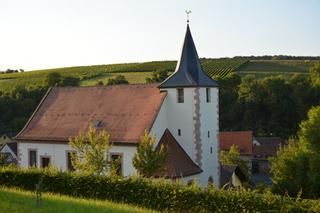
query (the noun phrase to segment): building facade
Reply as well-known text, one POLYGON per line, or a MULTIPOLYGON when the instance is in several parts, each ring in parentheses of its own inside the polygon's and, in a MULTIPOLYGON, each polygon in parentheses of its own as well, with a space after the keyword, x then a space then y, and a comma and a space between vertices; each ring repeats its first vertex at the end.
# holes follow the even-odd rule
POLYGON ((24 128, 16 137, 18 144, 18 164, 22 167, 45 167, 51 164, 63 170, 73 170, 69 154, 72 150, 68 144, 68 138, 76 136, 80 132, 85 132, 92 122, 97 130, 105 130, 111 135, 112 147, 110 151, 111 158, 121 158, 121 174, 126 177, 137 173, 132 164, 132 159, 139 145, 140 137, 145 130, 156 137, 157 147, 160 142, 168 146, 168 153, 165 165, 166 171, 155 176, 159 176, 187 181, 193 180, 206 187, 209 181, 219 186, 220 170, 218 156, 219 145, 218 138, 219 129, 218 114, 219 99, 218 84, 204 73, 201 67, 196 49, 190 32, 189 25, 187 25, 182 51, 174 73, 159 85, 127 85, 91 87, 68 87, 64 88, 56 87, 49 90, 24 128))

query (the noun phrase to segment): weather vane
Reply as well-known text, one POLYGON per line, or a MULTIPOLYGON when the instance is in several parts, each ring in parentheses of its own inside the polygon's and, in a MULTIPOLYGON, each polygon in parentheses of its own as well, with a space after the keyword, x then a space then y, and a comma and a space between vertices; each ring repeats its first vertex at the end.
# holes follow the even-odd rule
POLYGON ((185 12, 187 16, 187 23, 189 23, 189 14, 193 12, 190 10, 185 10, 185 12))

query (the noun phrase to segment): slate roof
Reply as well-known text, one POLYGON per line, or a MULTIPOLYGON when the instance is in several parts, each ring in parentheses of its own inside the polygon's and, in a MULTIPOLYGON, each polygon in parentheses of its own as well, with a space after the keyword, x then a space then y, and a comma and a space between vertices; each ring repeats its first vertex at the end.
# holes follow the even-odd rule
POLYGON ((157 84, 150 85, 123 85, 107 86, 85 87, 55 87, 48 91, 46 95, 24 128, 15 138, 21 142, 26 141, 37 141, 41 142, 45 141, 67 143, 69 137, 73 137, 77 135, 81 132, 87 131, 90 123, 95 124, 97 129, 104 129, 110 134, 112 142, 116 143, 133 144, 137 144, 143 134, 144 130, 149 131, 159 111, 167 92, 160 92, 157 84))
POLYGON ((282 139, 278 137, 256 137, 255 139, 261 144, 253 146, 253 153, 255 158, 267 159, 268 157, 272 157, 276 156, 276 154, 280 147, 283 143, 282 139))
POLYGON ((219 133, 219 137, 220 149, 226 151, 230 149, 230 148, 233 144, 238 146, 240 150, 240 154, 245 155, 252 155, 253 153, 253 132, 251 131, 224 131, 226 132, 221 132, 219 133))
POLYGON ((194 44, 192 36, 190 30, 188 23, 187 27, 180 59, 177 63, 177 65, 174 73, 168 77, 165 81, 160 84, 160 88, 186 87, 218 87, 218 83, 205 74, 201 67, 199 59, 196 48, 194 44))
POLYGON ((161 172, 157 172, 153 175, 156 177, 175 178, 176 178, 189 176, 201 173, 202 172, 201 168, 192 161, 192 160, 184 150, 179 144, 171 133, 168 129, 166 129, 157 146, 158 150, 161 145, 165 145, 167 150, 167 154, 166 159, 164 165, 165 170, 161 172))
POLYGON ((235 173, 235 175, 239 178, 242 183, 248 181, 247 177, 244 174, 238 165, 221 165, 220 168, 220 186, 222 187, 227 184, 229 183, 230 185, 232 182, 232 174, 235 173))
POLYGON ((11 143, 6 143, 6 145, 8 145, 14 154, 17 155, 17 142, 9 142, 11 143))

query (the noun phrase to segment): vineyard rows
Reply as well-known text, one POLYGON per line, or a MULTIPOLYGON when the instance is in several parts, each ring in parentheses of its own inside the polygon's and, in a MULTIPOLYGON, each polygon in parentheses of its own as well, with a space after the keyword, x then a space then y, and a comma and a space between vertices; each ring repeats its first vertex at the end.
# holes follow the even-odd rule
POLYGON ((202 66, 205 72, 211 77, 218 76, 223 77, 230 73, 231 72, 233 72, 242 65, 249 61, 245 59, 205 59, 200 62, 202 62, 202 66))

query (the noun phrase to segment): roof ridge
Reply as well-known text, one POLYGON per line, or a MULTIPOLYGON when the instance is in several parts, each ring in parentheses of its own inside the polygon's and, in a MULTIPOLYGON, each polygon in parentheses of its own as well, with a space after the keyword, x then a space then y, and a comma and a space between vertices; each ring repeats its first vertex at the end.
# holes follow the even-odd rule
POLYGON ((34 117, 40 108, 44 101, 52 90, 53 90, 53 87, 49 87, 49 88, 44 96, 41 100, 37 107, 30 117, 25 125, 19 133, 14 137, 13 138, 13 139, 17 139, 20 135, 28 126, 31 122, 34 117))

